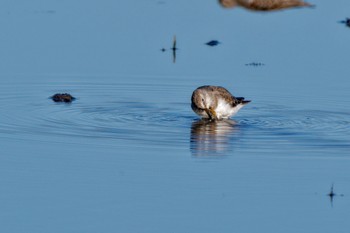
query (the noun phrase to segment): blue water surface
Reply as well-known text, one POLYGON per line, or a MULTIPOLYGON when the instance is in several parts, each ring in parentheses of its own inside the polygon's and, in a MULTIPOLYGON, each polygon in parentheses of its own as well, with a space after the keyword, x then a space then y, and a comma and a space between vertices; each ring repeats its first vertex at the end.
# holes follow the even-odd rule
POLYGON ((350 185, 350 138, 350 94, 349 67, 348 62, 350 29, 338 22, 349 16, 350 4, 346 0, 328 1, 312 0, 317 8, 293 9, 266 13, 251 12, 244 9, 224 9, 215 0, 173 1, 162 0, 126 1, 53 1, 15 1, 3 0, 0 6, 0 107, 0 232, 153 232, 248 232, 293 232, 344 233, 349 231, 350 185), (215 122, 204 122, 190 110, 191 92, 200 85, 223 85, 236 96, 243 96, 252 101, 230 120, 215 122), (53 102, 49 97, 56 93, 71 93, 77 99, 70 104, 53 102), (205 44, 212 40, 219 40, 219 45, 211 47, 205 44), (171 49, 176 35, 176 55, 171 49), (328 197, 333 184, 335 197, 328 197))

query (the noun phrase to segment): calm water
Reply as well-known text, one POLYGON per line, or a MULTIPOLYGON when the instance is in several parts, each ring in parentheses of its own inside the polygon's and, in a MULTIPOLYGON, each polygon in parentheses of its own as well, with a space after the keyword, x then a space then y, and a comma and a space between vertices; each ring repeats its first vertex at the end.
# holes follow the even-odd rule
POLYGON ((0 25, 2 29, 0 61, 0 207, 0 232, 255 232, 350 232, 350 180, 350 120, 349 67, 348 62, 350 29, 337 22, 348 17, 350 5, 347 1, 325 2, 315 0, 316 9, 302 9, 260 14, 239 9, 225 11, 214 1, 148 1, 117 3, 113 1, 37 1, 3 1, 0 11, 0 25), (205 84, 222 85, 238 96, 253 100, 231 120, 209 123, 201 121, 190 109, 190 97, 194 89, 205 84), (78 98, 71 104, 54 103, 49 97, 58 92, 68 92, 78 98), (176 62, 170 49, 175 34, 177 38, 176 62), (336 195, 332 202, 327 195, 333 182, 336 195), (204 44, 213 39, 221 41, 217 47, 209 47, 204 44), (265 64, 261 66, 245 65, 255 62, 265 64))

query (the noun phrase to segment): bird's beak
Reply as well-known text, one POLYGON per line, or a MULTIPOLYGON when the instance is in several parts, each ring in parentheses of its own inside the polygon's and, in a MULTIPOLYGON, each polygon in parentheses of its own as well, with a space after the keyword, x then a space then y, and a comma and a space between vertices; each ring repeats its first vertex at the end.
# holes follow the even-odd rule
POLYGON ((206 108, 205 110, 208 115, 211 121, 212 120, 216 120, 217 118, 216 112, 211 108, 206 108))

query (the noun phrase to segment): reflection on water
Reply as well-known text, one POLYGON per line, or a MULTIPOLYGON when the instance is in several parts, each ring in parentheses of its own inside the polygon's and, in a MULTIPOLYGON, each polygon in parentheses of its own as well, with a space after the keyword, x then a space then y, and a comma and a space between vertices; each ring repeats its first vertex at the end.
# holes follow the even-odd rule
POLYGON ((190 146, 192 154, 196 156, 202 156, 225 155, 231 149, 232 143, 230 140, 230 136, 237 130, 236 122, 232 120, 212 121, 205 120, 201 119, 192 123, 191 129, 191 133, 190 146))

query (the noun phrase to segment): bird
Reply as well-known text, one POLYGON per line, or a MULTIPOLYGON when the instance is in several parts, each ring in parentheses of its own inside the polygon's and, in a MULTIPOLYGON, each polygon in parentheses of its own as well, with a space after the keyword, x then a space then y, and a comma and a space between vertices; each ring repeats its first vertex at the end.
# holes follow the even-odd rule
POLYGON ((280 10, 288 8, 301 7, 311 7, 315 6, 309 3, 308 3, 301 0, 219 0, 220 5, 226 8, 232 8, 238 6, 254 11, 269 11, 280 10))
POLYGON ((243 97, 236 97, 231 94, 228 90, 223 87, 219 86, 205 85, 207 86, 201 86, 194 90, 191 99, 191 107, 193 111, 204 119, 214 120, 218 120, 227 119, 236 114, 242 107, 252 101, 247 100, 243 97))
POLYGON ((216 45, 220 44, 220 42, 216 40, 212 40, 208 42, 207 41, 206 45, 211 46, 218 46, 216 45))

